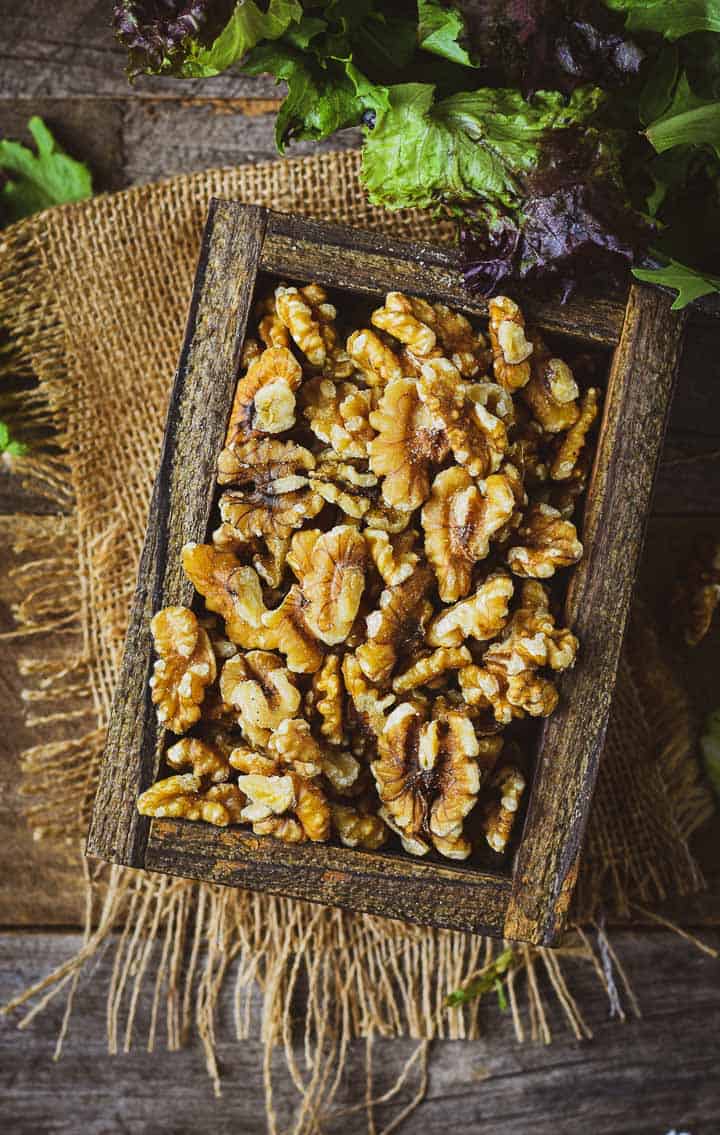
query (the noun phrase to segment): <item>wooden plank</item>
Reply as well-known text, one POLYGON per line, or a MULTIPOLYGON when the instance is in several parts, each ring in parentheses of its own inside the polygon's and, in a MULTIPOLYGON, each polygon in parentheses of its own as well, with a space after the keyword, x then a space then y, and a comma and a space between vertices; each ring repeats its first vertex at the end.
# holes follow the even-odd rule
MULTIPOLYGON (((123 123, 124 173, 129 184, 144 183, 178 173, 190 173, 195 170, 281 159, 275 141, 275 111, 249 115, 221 101, 211 105, 191 100, 151 103, 144 100, 134 100, 126 105, 123 123)), ((351 148, 361 144, 360 130, 345 130, 320 143, 302 142, 292 145, 292 156, 351 148)))
POLYGON ((221 75, 212 79, 191 81, 139 76, 131 88, 125 73, 127 53, 112 35, 109 5, 91 0, 65 0, 57 4, 48 4, 46 0, 24 0, 21 5, 12 0, 0 0, 0 20, 3 32, 0 48, 1 98, 61 98, 85 96, 104 97, 165 98, 276 97, 280 92, 271 77, 253 78, 234 73, 221 75))
MULTIPOLYGON (((315 280, 326 286, 371 295, 393 289, 428 298, 438 298, 471 314, 487 317, 487 302, 480 297, 469 296, 462 283, 461 258, 456 249, 393 239, 380 233, 315 222, 281 213, 272 213, 262 251, 261 268, 271 273, 301 280, 315 280)), ((564 305, 542 302, 529 298, 523 302, 529 317, 547 331, 580 337, 604 345, 614 345, 618 340, 624 316, 623 299, 598 297, 588 306, 587 301, 570 301, 564 305)))
MULTIPOLYGON (((577 1042, 566 1030, 541 965, 539 981, 554 1038, 552 1045, 515 1042, 510 1016, 499 1011, 495 997, 488 997, 480 1010, 484 1039, 471 1042, 435 1041, 431 1047, 427 1097, 401 1131, 443 1135, 449 1130, 515 1135, 576 1135, 585 1129, 596 1135, 663 1135, 672 1128, 698 1135, 712 1135, 720 1129, 720 1079, 717 1075, 720 995, 716 964, 672 933, 639 934, 613 931, 611 939, 638 997, 644 1017, 622 1023, 609 1018, 607 998, 590 966, 562 962, 570 985, 595 1036, 591 1042, 577 1042)), ((109 1135, 120 1131, 172 1135, 206 1129, 211 1114, 213 1135, 265 1135, 262 1046, 255 1037, 239 1042, 233 1038, 233 977, 224 983, 219 1003, 217 1041, 223 1095, 214 1099, 198 1043, 173 1054, 166 1052, 162 1014, 153 1053, 144 1050, 149 1016, 148 999, 141 998, 131 1052, 109 1058, 105 1038, 106 991, 112 959, 109 955, 80 987, 60 1062, 51 1059, 64 1005, 62 996, 21 1035, 7 1019, 0 1024, 0 1092, 3 1129, 15 1135, 109 1135)), ((64 961, 81 943, 80 935, 0 935, 1 999, 7 999, 64 961)), ((353 1042, 333 1115, 323 1117, 326 1135, 364 1135, 368 1124, 362 1107, 366 1081, 364 1042, 353 1042)), ((416 1047, 414 1040, 375 1040, 373 1095, 389 1090, 416 1047)), ((270 1060, 279 1131, 292 1129, 299 1102, 280 1049, 270 1060)), ((398 1095, 375 1109, 377 1130, 384 1129, 416 1091, 419 1080, 414 1072, 398 1095)), ((294 1050, 303 1074, 307 1076, 299 1035, 294 1050)), ((253 1027, 259 1026, 260 1003, 253 1001, 253 1027)), ((707 938, 720 946, 720 932, 707 938)))
POLYGON ((472 869, 415 860, 404 854, 368 853, 325 844, 288 845, 271 838, 259 838, 241 829, 212 829, 198 823, 154 820, 144 863, 151 870, 204 879, 224 885, 239 886, 420 923, 500 935, 510 890, 509 879, 472 869))
POLYGON ((226 427, 227 415, 239 370, 239 359, 255 278, 255 267, 264 230, 265 211, 252 206, 239 210, 219 201, 212 204, 199 261, 200 288, 191 301, 185 340, 169 408, 162 454, 149 514, 149 521, 105 751, 88 842, 88 854, 136 866, 141 865, 150 822, 136 812, 136 798, 156 777, 162 736, 150 698, 148 683, 153 660, 149 625, 152 615, 165 605, 192 601, 193 587, 182 573, 180 551, 186 541, 204 539, 214 492, 215 465, 226 427))
POLYGON ((523 835, 517 855, 512 896, 505 927, 505 937, 551 944, 564 922, 577 875, 578 859, 600 758, 627 613, 639 560, 654 476, 668 414, 681 343, 684 320, 669 313, 669 300, 655 290, 632 286, 622 336, 613 360, 591 481, 587 493, 583 529, 584 555, 571 576, 566 607, 568 623, 576 632, 582 645, 579 664, 560 679, 561 704, 545 725, 523 835))

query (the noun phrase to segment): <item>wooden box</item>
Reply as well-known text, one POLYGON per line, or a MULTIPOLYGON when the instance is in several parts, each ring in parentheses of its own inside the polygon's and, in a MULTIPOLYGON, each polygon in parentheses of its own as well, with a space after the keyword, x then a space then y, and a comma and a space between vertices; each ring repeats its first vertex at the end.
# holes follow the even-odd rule
POLYGON ((593 473, 587 494, 582 535, 586 554, 573 572, 567 596, 567 621, 580 637, 581 653, 576 667, 561 677, 561 704, 542 731, 524 828, 513 863, 495 873, 465 865, 416 860, 405 854, 357 851, 327 844, 288 845, 235 827, 220 830, 202 823, 142 817, 136 810, 137 796, 155 780, 165 742, 147 687, 153 661, 149 621, 161 606, 193 603, 193 587, 181 573, 180 550, 185 541, 204 541, 216 490, 215 471, 239 369, 240 354, 258 272, 302 284, 314 280, 330 288, 375 297, 395 289, 444 302, 473 316, 486 315, 486 305, 465 292, 455 251, 391 240, 374 233, 317 223, 227 201, 214 201, 210 207, 182 351, 168 413, 163 449, 87 847, 88 855, 130 866, 270 892, 416 922, 552 945, 561 930, 574 887, 582 840, 600 758, 617 665, 681 343, 683 320, 670 314, 665 294, 633 285, 626 306, 617 300, 525 305, 528 316, 539 328, 607 351, 608 375, 593 473))

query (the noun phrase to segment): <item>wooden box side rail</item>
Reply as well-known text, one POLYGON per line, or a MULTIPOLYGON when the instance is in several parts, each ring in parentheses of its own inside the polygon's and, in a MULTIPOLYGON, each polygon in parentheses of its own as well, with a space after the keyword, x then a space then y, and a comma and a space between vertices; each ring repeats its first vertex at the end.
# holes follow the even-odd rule
MULTIPOLYGON (((376 232, 320 223, 300 217, 270 212, 259 267, 278 276, 301 280, 314 280, 328 287, 373 295, 395 290, 442 301, 471 315, 487 317, 487 300, 469 293, 463 285, 461 256, 456 249, 397 240, 376 232)), ((561 306, 557 301, 547 303, 531 298, 520 301, 530 320, 548 332, 575 336, 598 345, 614 346, 619 339, 626 306, 616 298, 593 297, 592 302, 572 300, 561 306)))
POLYGON ((579 637, 581 647, 577 666, 562 676, 560 707, 545 724, 524 831, 517 856, 512 894, 505 925, 505 937, 551 945, 562 928, 575 883, 581 846, 603 745, 620 652, 680 353, 685 317, 670 313, 668 296, 648 287, 631 287, 622 334, 613 358, 591 480, 587 491, 583 531, 585 554, 573 572, 566 604, 567 621, 579 637))
POLYGON ((180 360, 170 400, 162 452, 149 513, 148 524, 117 689, 115 694, 86 853, 131 866, 142 866, 150 823, 136 812, 137 796, 156 779, 164 733, 158 726, 148 684, 154 659, 149 623, 154 613, 167 604, 192 604, 194 591, 181 569, 181 548, 187 540, 204 540, 215 491, 215 468, 240 367, 240 354, 252 298, 267 212, 257 207, 238 208, 227 202, 212 202, 206 226, 180 360))
POLYGON ((382 852, 371 853, 325 844, 290 845, 237 828, 207 830, 205 825, 165 820, 153 820, 145 862, 146 868, 184 877, 197 878, 226 886, 239 886, 416 923, 501 936, 511 888, 509 877, 382 852))
POLYGON ((548 943, 560 932, 574 882, 578 853, 597 770, 622 635, 680 347, 682 321, 669 316, 665 295, 633 287, 627 309, 611 299, 567 306, 527 304, 528 315, 545 329, 572 335, 585 342, 616 347, 593 474, 587 495, 584 534, 586 555, 575 571, 568 598, 568 616, 582 640, 579 666, 563 678, 561 707, 545 727, 525 829, 513 876, 382 853, 373 854, 327 845, 289 845, 236 828, 220 831, 203 824, 143 818, 136 811, 137 796, 156 779, 166 734, 158 725, 148 685, 153 659, 149 620, 164 605, 193 603, 194 591, 181 572, 181 546, 189 540, 204 541, 215 494, 215 463, 222 444, 239 370, 239 360, 258 271, 376 297, 396 289, 437 299, 475 315, 486 314, 486 304, 468 298, 463 289, 457 253, 221 201, 212 203, 202 247, 182 352, 169 407, 164 443, 87 847, 88 854, 115 862, 236 886, 243 886, 423 923, 548 943))

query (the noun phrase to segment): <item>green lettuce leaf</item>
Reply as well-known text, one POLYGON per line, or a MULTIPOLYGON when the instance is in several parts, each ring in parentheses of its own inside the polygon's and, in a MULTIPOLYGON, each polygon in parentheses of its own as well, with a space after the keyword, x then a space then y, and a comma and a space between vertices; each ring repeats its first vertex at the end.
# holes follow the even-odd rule
POLYGON ((310 57, 279 41, 256 48, 248 57, 242 69, 249 74, 272 73, 277 80, 287 82, 287 95, 278 112, 275 130, 276 143, 281 154, 289 140, 322 140, 341 128, 358 124, 365 110, 382 106, 382 89, 371 85, 349 60, 328 60, 324 67, 316 65, 310 57))
POLYGON ((709 714, 705 722, 705 731, 701 738, 700 745, 705 771, 716 794, 720 799, 720 707, 709 714))
POLYGON ((696 299, 703 296, 720 292, 720 277, 704 273, 671 259, 666 266, 652 269, 633 269, 633 276, 642 282, 670 288, 678 293, 671 310, 680 310, 696 299))
POLYGON ((703 100, 694 94, 690 86, 687 75, 683 72, 678 81, 671 102, 662 115, 649 125, 645 132, 648 139, 659 154, 680 145, 711 145, 720 158, 720 102, 703 100))
POLYGON ((606 7, 627 13, 626 29, 633 32, 644 31, 655 32, 670 40, 674 40, 694 32, 720 32, 720 0, 605 0, 606 7))
POLYGON ((0 210, 8 223, 51 206, 79 201, 92 195, 92 180, 88 167, 67 155, 58 145, 42 119, 34 116, 27 123, 37 148, 37 153, 18 142, 0 139, 0 169, 7 179, 0 190, 0 210))
POLYGON ((459 41, 466 33, 465 21, 460 12, 453 7, 447 7, 439 0, 417 0, 418 20, 417 37, 419 46, 424 50, 456 63, 472 67, 474 64, 467 50, 459 41))
POLYGON ((515 960, 515 954, 512 948, 506 948, 499 954, 495 960, 485 967, 481 974, 464 987, 454 990, 446 996, 445 1003, 446 1007, 454 1007, 465 1004, 494 989, 497 995, 500 1009, 504 1012, 507 1006, 501 979, 506 975, 515 960))
POLYGON ((585 123, 596 112, 603 94, 592 88, 578 89, 568 101, 558 92, 539 92, 529 104, 517 90, 487 88, 455 95, 434 103, 434 85, 413 83, 389 87, 387 109, 378 113, 374 128, 368 132, 363 154, 362 179, 372 202, 392 208, 411 206, 426 207, 439 202, 464 202, 480 196, 487 202, 511 209, 522 195, 522 180, 538 168, 543 142, 552 131, 585 123))
POLYGON ((299 23, 303 17, 303 9, 299 0, 270 0, 267 10, 263 10, 252 0, 239 0, 228 22, 215 40, 207 48, 196 41, 190 41, 188 53, 181 65, 179 73, 184 78, 202 78, 217 75, 242 58, 262 40, 276 40, 294 23, 299 23))
POLYGON ((27 447, 25 444, 13 439, 6 423, 0 421, 0 455, 5 454, 13 456, 19 456, 24 455, 27 451, 27 447))

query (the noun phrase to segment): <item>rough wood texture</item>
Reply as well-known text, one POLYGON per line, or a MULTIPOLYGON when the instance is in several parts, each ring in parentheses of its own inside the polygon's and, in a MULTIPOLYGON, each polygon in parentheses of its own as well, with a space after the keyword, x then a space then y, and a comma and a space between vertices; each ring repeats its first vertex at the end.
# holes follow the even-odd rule
POLYGON ((505 925, 505 937, 551 944, 564 923, 575 882, 578 859, 600 759, 624 628, 641 550, 655 471, 666 424, 681 347, 684 317, 671 315, 667 297, 646 287, 631 287, 622 335, 613 359, 591 481, 587 492, 583 529, 584 557, 572 574, 566 606, 568 621, 580 638, 581 652, 577 666, 561 678, 561 706, 545 725, 523 836, 516 860, 512 897, 505 925))
POLYGON ((144 862, 148 868, 167 873, 206 879, 221 884, 262 890, 339 907, 399 918, 412 922, 500 935, 510 891, 510 880, 476 870, 414 860, 403 854, 370 853, 327 845, 287 845, 273 839, 256 837, 243 830, 207 830, 205 825, 154 820, 144 862))
MULTIPOLYGON (((447 1131, 507 1135, 664 1135, 672 1129, 697 1135, 715 1135, 720 1128, 720 1078, 717 1074, 720 991, 715 964, 670 933, 638 934, 626 931, 613 934, 613 944, 638 996, 643 1019, 610 1020, 607 999, 590 967, 567 968, 572 989, 595 1036, 591 1042, 576 1042, 568 1033, 550 993, 548 1019, 554 1038, 553 1045, 515 1043, 510 1016, 499 1011, 495 997, 486 998, 481 1013, 486 1038, 475 1042, 438 1041, 433 1044, 427 1097, 401 1129, 402 1135, 446 1135, 447 1131)), ((160 1023, 155 1052, 145 1052, 148 1004, 141 1000, 131 1053, 110 1058, 106 1055, 104 1021, 106 988, 112 959, 106 958, 77 994, 77 1017, 72 1021, 59 1064, 51 1059, 63 1006, 63 997, 21 1036, 10 1021, 0 1022, 0 1102, 3 1130, 12 1135, 182 1135, 210 1131, 215 1135, 265 1135, 261 1046, 255 1039, 239 1043, 232 1038, 233 980, 225 982, 221 994, 217 1043, 223 1095, 214 1099, 198 1047, 166 1053, 160 1023)), ((10 997, 79 948, 81 935, 0 935, 0 1000, 10 997)), ((331 1118, 323 1129, 328 1135, 366 1135, 368 1128, 362 1105, 365 1082, 364 1043, 355 1041, 335 1106, 357 1109, 331 1118)), ((377 1097, 390 1088, 415 1048, 414 1040, 375 1041, 373 1089, 377 1097)), ((273 1057, 274 1097, 281 1132, 291 1130, 298 1099, 279 1050, 273 1057)), ((377 1131, 383 1130, 412 1096, 418 1080, 414 1074, 396 1098, 376 1108, 377 1131)), ((299 1037, 294 1051, 303 1074, 307 1074, 299 1037)), ((549 995, 549 983, 540 971, 541 993, 549 995)), ((720 932, 705 936, 718 947, 720 932)))
MULTIPOLYGON (((390 288, 430 298, 437 298, 472 315, 487 316, 487 302, 480 297, 473 299, 463 286, 460 255, 456 249, 396 240, 375 232, 352 229, 341 225, 323 224, 284 214, 272 213, 261 255, 261 267, 268 272, 302 280, 316 280, 326 286, 368 294, 377 294, 390 288)), ((595 343, 614 346, 619 337, 624 315, 624 304, 616 298, 596 297, 590 306, 587 301, 570 301, 561 307, 557 302, 545 303, 528 298, 524 305, 533 321, 547 331, 577 336, 595 343)))
POLYGON ((151 616, 164 605, 191 602, 194 589, 181 572, 180 551, 186 541, 204 539, 213 497, 216 456, 221 447, 234 388, 239 374, 239 361, 265 223, 265 211, 251 205, 239 210, 219 201, 212 204, 197 270, 199 285, 191 302, 185 339, 170 404, 162 453, 154 491, 136 591, 88 841, 88 854, 138 866, 142 861, 150 822, 128 804, 156 778, 162 736, 149 695, 148 681, 152 665, 152 647, 149 626, 151 616))

